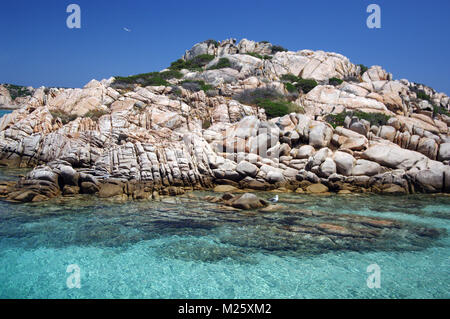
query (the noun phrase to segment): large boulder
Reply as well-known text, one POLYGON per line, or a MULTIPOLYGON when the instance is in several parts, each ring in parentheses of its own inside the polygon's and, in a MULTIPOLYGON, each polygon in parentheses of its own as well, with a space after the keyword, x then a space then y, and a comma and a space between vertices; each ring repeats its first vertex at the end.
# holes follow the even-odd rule
POLYGON ((254 177, 257 175, 258 171, 259 170, 257 166, 253 164, 246 161, 242 161, 237 165, 236 170, 239 173, 245 176, 249 176, 254 177))
POLYGON ((330 144, 331 138, 332 140, 333 131, 330 126, 324 123, 319 123, 312 128, 309 133, 309 145, 314 146, 312 147, 319 148, 326 147, 330 144))
POLYGON ((362 159, 358 159, 355 166, 354 166, 352 171, 352 175, 357 176, 373 176, 379 174, 381 171, 381 165, 375 162, 362 159))
POLYGON ((267 202, 259 198, 255 195, 250 193, 246 193, 232 199, 231 205, 235 208, 247 210, 254 209, 262 208, 267 206, 268 204, 267 202))
POLYGON ((334 153, 333 159, 336 164, 337 172, 342 175, 346 176, 350 176, 352 173, 353 167, 355 163, 355 158, 351 155, 347 153, 339 151, 338 151, 334 153))

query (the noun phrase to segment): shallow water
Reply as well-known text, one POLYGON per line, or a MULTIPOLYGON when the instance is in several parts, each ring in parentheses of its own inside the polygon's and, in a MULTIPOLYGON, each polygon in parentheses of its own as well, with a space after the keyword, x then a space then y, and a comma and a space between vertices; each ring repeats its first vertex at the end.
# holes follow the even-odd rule
MULTIPOLYGON (((0 202, 0 298, 450 298, 450 292, 450 220, 450 197, 423 195, 394 197, 369 195, 333 196, 314 196, 291 194, 280 194, 281 208, 274 212, 239 212, 226 210, 216 204, 206 202, 201 198, 212 193, 196 192, 189 195, 175 198, 164 198, 160 201, 114 203, 87 196, 54 200, 46 203, 19 205, 0 202), (314 225, 331 223, 345 226, 357 231, 370 231, 361 237, 326 236, 314 234, 314 225), (367 288, 367 267, 375 263, 381 267, 381 289, 367 288), (66 273, 67 265, 77 264, 81 271, 81 289, 68 289, 66 282, 71 273, 66 273), (394 220, 396 227, 379 229, 366 225, 369 220, 365 216, 394 220)), ((17 172, 3 170, 0 173, 2 180, 6 172, 11 179, 17 172)), ((267 199, 271 194, 259 193, 267 199)))
POLYGON ((4 116, 2 115, 8 114, 12 112, 12 110, 8 110, 0 109, 0 118, 4 116))

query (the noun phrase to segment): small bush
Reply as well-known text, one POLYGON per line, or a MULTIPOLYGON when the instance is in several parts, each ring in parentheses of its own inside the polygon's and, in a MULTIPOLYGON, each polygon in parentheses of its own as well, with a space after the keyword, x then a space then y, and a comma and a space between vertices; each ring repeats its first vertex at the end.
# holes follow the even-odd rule
POLYGON ((295 85, 298 88, 302 90, 305 94, 309 92, 317 86, 318 84, 315 80, 309 79, 302 79, 300 78, 295 85))
POLYGON ((329 79, 329 84, 335 86, 337 86, 343 83, 343 80, 342 80, 338 78, 334 77, 329 79))
POLYGON ((288 82, 286 84, 285 82, 285 87, 288 92, 291 93, 297 93, 298 91, 298 90, 292 83, 288 82))
POLYGON ((59 118, 64 125, 65 125, 75 120, 78 116, 59 111, 60 110, 53 110, 55 111, 50 111, 50 113, 55 120, 58 118, 59 118))
POLYGON ((176 61, 171 63, 171 65, 168 69, 178 71, 183 69, 187 69, 191 71, 202 71, 204 66, 205 66, 215 58, 215 56, 213 55, 203 54, 197 56, 190 60, 186 61, 182 59, 180 59, 176 61))
POLYGON ((218 62, 214 65, 208 68, 208 70, 213 70, 227 68, 232 66, 230 60, 226 58, 220 58, 218 62))
POLYGON ((417 98, 431 102, 431 97, 422 90, 419 90, 415 93, 417 94, 417 98))
POLYGON ((440 106, 433 105, 433 117, 437 116, 439 114, 443 115, 450 116, 450 112, 446 109, 444 107, 440 106))
POLYGON ((273 47, 272 45, 272 54, 274 54, 278 52, 284 52, 288 51, 287 49, 283 47, 278 45, 274 45, 273 47))
POLYGON ((246 90, 234 96, 235 99, 244 104, 249 105, 260 107, 264 109, 269 119, 281 116, 292 113, 304 113, 304 109, 299 106, 286 100, 286 97, 279 92, 273 88, 256 88, 258 89, 246 90))
POLYGON ((205 43, 209 46, 210 45, 212 45, 217 48, 219 46, 219 42, 213 39, 209 39, 203 42, 205 43))
POLYGON ((261 99, 257 102, 257 106, 263 108, 266 114, 269 119, 283 116, 292 113, 304 113, 304 110, 299 106, 285 100, 275 100, 275 101, 267 99, 261 99))
POLYGON ((345 112, 345 111, 338 114, 330 114, 326 116, 325 120, 331 125, 335 128, 339 126, 344 126, 344 121, 347 116, 354 117, 361 119, 367 120, 372 125, 382 126, 387 124, 387 121, 392 117, 381 113, 367 113, 360 111, 351 111, 345 112))
POLYGON ((210 128, 208 127, 211 127, 211 121, 209 117, 207 117, 203 119, 202 122, 202 129, 206 130, 210 128))
POLYGON ((259 41, 259 43, 265 44, 269 44, 271 42, 264 40, 263 41, 259 41))
POLYGON ((368 69, 368 67, 362 64, 357 65, 360 67, 360 75, 363 75, 368 69))
MULTIPOLYGON (((281 76, 281 81, 283 82, 287 82, 299 89, 304 93, 306 94, 307 93, 317 86, 318 84, 315 80, 309 79, 303 79, 292 74, 285 74, 281 76)), ((290 92, 288 88, 286 86, 286 89, 290 92)))
POLYGON ((281 76, 281 80, 284 82, 296 82, 300 79, 298 77, 292 74, 284 74, 281 76))

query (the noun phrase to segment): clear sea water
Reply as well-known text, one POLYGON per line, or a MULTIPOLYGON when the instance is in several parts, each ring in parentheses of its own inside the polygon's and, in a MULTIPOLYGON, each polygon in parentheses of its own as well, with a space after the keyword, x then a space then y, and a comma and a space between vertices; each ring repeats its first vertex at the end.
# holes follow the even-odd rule
POLYGON ((7 114, 12 112, 12 110, 6 110, 0 109, 0 118, 4 116, 3 115, 7 114))
MULTIPOLYGON (((49 202, 20 205, 0 202, 0 298, 450 298, 450 197, 425 195, 395 197, 370 195, 320 196, 280 194, 280 202, 283 206, 273 212, 235 212, 205 201, 203 197, 214 193, 193 192, 189 195, 152 201, 119 203, 86 196, 53 200, 49 202), (368 227, 363 216, 371 216, 395 221, 396 227, 388 229, 366 228, 380 236, 376 241, 352 237, 316 236, 312 233, 292 231, 326 222, 361 229, 368 227), (381 289, 370 289, 367 285, 367 266, 377 263, 381 270, 381 289), (65 271, 71 263, 80 267, 80 288, 67 288, 67 278, 72 274, 65 271)), ((0 169, 0 180, 13 179, 24 171, 0 169)), ((271 195, 260 193, 266 198, 271 195)))

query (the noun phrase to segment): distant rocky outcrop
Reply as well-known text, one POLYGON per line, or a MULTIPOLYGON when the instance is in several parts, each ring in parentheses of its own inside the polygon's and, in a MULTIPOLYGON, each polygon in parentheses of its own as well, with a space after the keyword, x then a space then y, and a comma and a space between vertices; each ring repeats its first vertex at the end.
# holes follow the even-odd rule
MULTIPOLYGON (((27 100, 24 107, 0 119, 0 164, 36 168, 17 184, 4 186, 1 195, 12 201, 38 201, 61 195, 93 193, 105 198, 113 197, 143 199, 155 197, 160 194, 177 195, 188 189, 204 189, 220 184, 246 189, 271 190, 279 188, 300 192, 380 192, 385 193, 450 192, 450 178, 449 97, 426 86, 403 80, 393 80, 393 76, 378 66, 367 68, 353 64, 341 54, 304 50, 296 52, 286 51, 267 42, 239 41, 231 39, 220 42, 210 40, 197 44, 167 70, 125 78, 89 82, 83 89, 38 88, 27 100), (242 97, 260 96, 253 104, 242 97)), ((7 93, 3 88, 0 97, 9 104, 7 93)))

